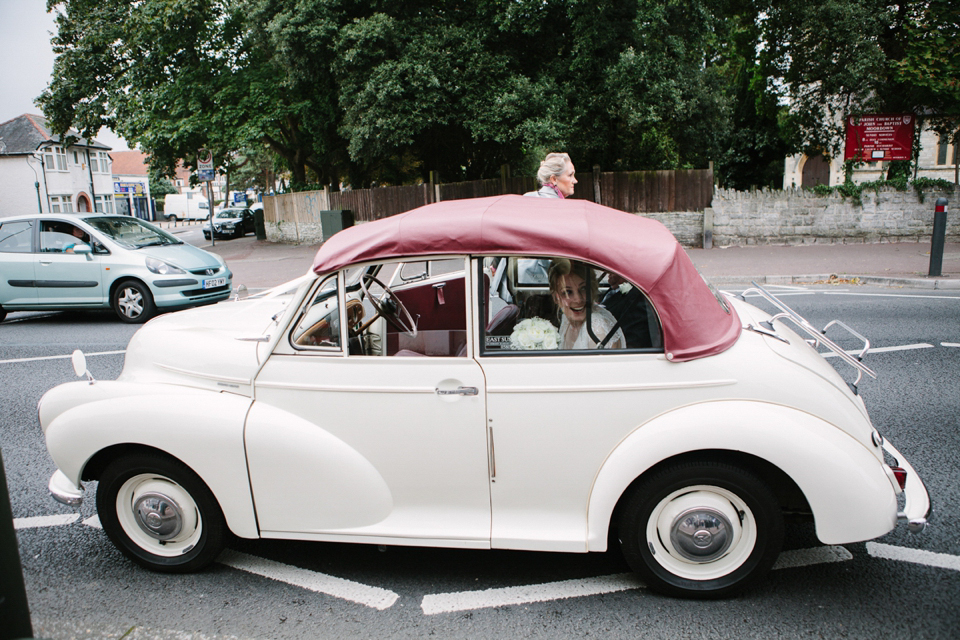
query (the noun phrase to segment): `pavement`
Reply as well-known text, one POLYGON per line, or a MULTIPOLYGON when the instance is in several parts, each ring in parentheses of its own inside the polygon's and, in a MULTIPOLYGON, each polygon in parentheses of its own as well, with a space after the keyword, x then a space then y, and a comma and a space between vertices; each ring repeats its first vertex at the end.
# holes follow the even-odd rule
MULTIPOLYGON (((791 246, 767 245, 703 249, 691 248, 685 249, 702 274, 716 285, 736 285, 754 282, 765 284, 855 283, 908 288, 960 290, 960 243, 945 243, 939 277, 930 277, 931 246, 929 242, 818 244, 791 246)), ((293 245, 259 241, 252 235, 241 239, 217 241, 215 246, 201 245, 205 249, 221 255, 234 273, 234 285, 244 284, 251 290, 267 288, 295 278, 307 272, 320 245, 293 245)), ((160 223, 172 233, 184 232, 197 223, 160 223)))

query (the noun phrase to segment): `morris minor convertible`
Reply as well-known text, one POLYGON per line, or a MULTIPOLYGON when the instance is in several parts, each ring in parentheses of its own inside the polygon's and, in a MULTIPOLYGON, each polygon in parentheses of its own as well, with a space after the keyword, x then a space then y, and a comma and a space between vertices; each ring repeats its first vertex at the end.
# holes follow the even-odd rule
POLYGON ((306 276, 262 294, 154 318, 132 337, 117 381, 95 380, 77 351, 74 369, 86 379, 57 386, 40 400, 39 417, 56 470, 48 485, 55 499, 75 506, 84 498, 83 482, 97 481, 96 504, 102 528, 121 552, 147 569, 168 572, 196 571, 215 560, 229 537, 582 553, 618 547, 647 586, 670 595, 705 598, 727 596, 759 581, 779 557, 786 529, 807 518, 824 545, 852 543, 882 536, 902 522, 914 533, 923 530, 931 507, 927 490, 910 464, 873 425, 857 388, 863 375, 876 376, 862 360, 870 344, 852 356, 839 343, 859 336, 840 322, 819 330, 760 286, 749 296, 772 308, 768 312, 709 286, 670 232, 658 222, 583 201, 500 196, 438 203, 338 232, 321 246, 306 276))

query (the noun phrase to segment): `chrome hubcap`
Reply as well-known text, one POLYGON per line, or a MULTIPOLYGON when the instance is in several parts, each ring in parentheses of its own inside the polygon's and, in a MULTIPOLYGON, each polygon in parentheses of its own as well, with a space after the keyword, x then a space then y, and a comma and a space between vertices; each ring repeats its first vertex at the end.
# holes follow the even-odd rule
POLYGON ((164 541, 175 538, 181 531, 183 527, 183 517, 180 507, 169 497, 157 492, 151 492, 140 495, 133 506, 137 523, 144 532, 157 540, 164 541))
POLYGON ((692 508, 678 515, 670 526, 670 537, 674 548, 682 556, 692 561, 705 562, 721 556, 729 549, 732 542, 730 534, 732 527, 730 522, 724 514, 719 511, 708 508, 692 508))
POLYGON ((132 288, 125 288, 121 296, 118 301, 119 306, 124 315, 131 318, 135 318, 141 314, 143 310, 143 298, 137 290, 132 288))

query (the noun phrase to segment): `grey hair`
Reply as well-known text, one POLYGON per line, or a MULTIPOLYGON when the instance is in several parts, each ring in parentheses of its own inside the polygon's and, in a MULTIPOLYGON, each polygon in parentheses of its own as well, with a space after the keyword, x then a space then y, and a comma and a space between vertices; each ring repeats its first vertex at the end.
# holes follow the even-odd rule
POLYGON ((549 153, 541 163, 537 175, 537 179, 540 184, 544 185, 548 183, 552 177, 561 175, 570 161, 569 155, 565 153, 549 153))

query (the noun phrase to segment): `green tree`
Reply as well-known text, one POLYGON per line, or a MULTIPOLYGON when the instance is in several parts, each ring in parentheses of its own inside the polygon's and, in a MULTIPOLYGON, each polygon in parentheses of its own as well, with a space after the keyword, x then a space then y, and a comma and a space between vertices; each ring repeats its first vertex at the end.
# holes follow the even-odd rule
POLYGON ((764 58, 768 75, 779 84, 783 98, 788 100, 797 144, 805 148, 821 150, 835 156, 841 152, 844 139, 844 117, 849 114, 868 113, 912 113, 936 120, 955 117, 960 106, 960 91, 957 78, 960 73, 960 57, 956 45, 960 32, 960 13, 955 2, 948 0, 915 0, 894 4, 881 0, 810 0, 798 3, 785 0, 767 0, 761 4, 765 46, 764 58))

